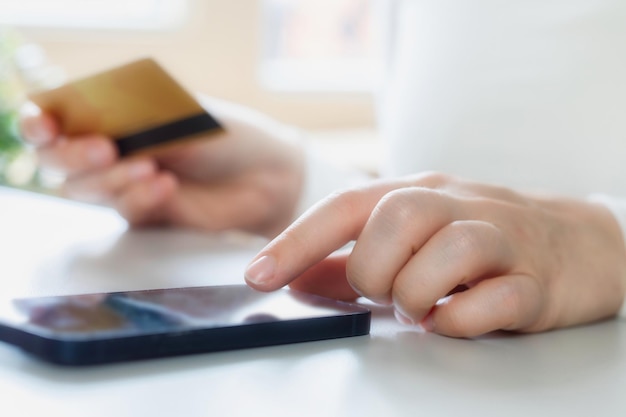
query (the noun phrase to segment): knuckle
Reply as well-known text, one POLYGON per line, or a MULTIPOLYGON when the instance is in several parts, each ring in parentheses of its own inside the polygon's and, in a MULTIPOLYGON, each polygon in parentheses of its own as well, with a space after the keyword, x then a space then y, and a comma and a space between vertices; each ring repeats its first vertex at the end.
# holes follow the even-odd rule
POLYGON ((477 254, 492 250, 503 251, 506 247, 501 230, 492 224, 487 222, 479 221, 454 221, 445 227, 444 231, 446 243, 442 252, 455 259, 461 257, 465 254, 477 254))
POLYGON ((374 210, 373 215, 387 227, 386 230, 392 233, 402 233, 406 230, 407 226, 418 219, 425 220, 437 218, 446 207, 439 192, 427 189, 412 187, 394 190, 388 193, 380 200, 374 210))
POLYGON ((399 188, 386 193, 380 201, 380 205, 387 206, 391 209, 400 208, 415 203, 414 190, 410 188, 399 188))
POLYGON ((419 203, 414 190, 409 188, 404 188, 391 191, 384 195, 378 203, 374 210, 374 215, 389 225, 398 225, 402 227, 414 219, 417 214, 419 203))
POLYGON ((474 222, 455 221, 447 226, 447 230, 450 240, 455 252, 460 253, 479 250, 484 247, 485 239, 490 239, 491 230, 488 226, 478 225, 474 222))
POLYGON ((425 171, 415 176, 415 184, 419 186, 430 188, 442 188, 453 181, 453 177, 451 175, 436 171, 425 171))
POLYGON ((485 186, 489 191, 487 195, 499 200, 507 202, 524 206, 528 206, 529 202, 519 193, 511 189, 501 186, 493 185, 485 186))

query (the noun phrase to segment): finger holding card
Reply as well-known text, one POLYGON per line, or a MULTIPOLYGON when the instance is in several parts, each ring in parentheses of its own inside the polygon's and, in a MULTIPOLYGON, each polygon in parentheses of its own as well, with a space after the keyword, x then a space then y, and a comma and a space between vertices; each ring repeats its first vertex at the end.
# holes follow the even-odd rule
MULTIPOLYGON (((65 175, 67 179, 60 191, 65 196, 87 202, 126 207, 126 212, 139 213, 146 202, 156 200, 155 196, 169 194, 158 190, 172 187, 156 175, 156 161, 149 157, 158 151, 202 137, 221 130, 220 125, 171 77, 153 59, 144 59, 69 83, 56 89, 35 93, 30 96, 31 101, 22 108, 21 129, 26 140, 38 148, 38 157, 43 167, 65 175), (138 201, 137 195, 146 197, 142 204, 132 206, 127 201, 138 201), (146 190, 154 191, 151 197, 146 190)), ((133 214, 132 218, 141 216, 133 214)))
POLYGON ((166 224, 210 230, 239 229, 273 237, 292 220, 304 177, 304 152, 296 130, 251 109, 212 98, 201 98, 201 103, 188 93, 151 59, 143 59, 66 85, 56 89, 31 95, 37 115, 22 117, 22 129, 27 140, 36 146, 41 166, 62 172, 66 177, 61 193, 70 198, 113 207, 133 225, 153 225, 166 224), (220 123, 205 108, 219 116, 220 123))
POLYGON ((25 141, 36 147, 40 165, 47 170, 69 177, 88 174, 112 165, 118 160, 118 154, 112 139, 96 132, 69 138, 62 133, 59 121, 52 115, 43 111, 34 102, 27 102, 22 107, 20 113, 20 130, 25 141))

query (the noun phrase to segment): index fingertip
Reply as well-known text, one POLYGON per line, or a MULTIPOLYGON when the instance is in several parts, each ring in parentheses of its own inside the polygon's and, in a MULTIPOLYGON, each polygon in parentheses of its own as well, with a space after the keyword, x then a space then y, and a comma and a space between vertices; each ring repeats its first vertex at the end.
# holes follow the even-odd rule
POLYGON ((246 268, 245 275, 246 281, 254 288, 260 290, 272 290, 272 280, 276 273, 276 259, 270 255, 262 255, 255 260, 246 268))

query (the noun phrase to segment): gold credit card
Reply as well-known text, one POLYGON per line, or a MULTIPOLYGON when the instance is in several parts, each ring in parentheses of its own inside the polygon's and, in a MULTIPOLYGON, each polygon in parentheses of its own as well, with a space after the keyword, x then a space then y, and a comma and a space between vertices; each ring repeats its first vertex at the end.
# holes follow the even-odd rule
POLYGON ((199 136, 210 132, 221 130, 220 124, 186 91, 152 59, 142 59, 117 68, 66 84, 58 88, 30 95, 30 99, 45 111, 54 116, 60 124, 62 133, 70 137, 91 133, 102 133, 114 139, 121 156, 199 136))

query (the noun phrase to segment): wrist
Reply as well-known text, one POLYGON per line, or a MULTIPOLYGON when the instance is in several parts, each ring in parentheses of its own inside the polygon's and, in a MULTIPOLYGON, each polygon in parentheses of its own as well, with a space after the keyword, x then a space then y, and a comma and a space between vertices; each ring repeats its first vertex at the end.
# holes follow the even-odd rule
MULTIPOLYGON (((621 248, 622 252, 626 257, 626 200, 616 198, 601 194, 593 194, 588 197, 589 202, 603 208, 611 222, 613 228, 614 228, 621 238, 621 248)), ((626 319, 626 273, 624 273, 621 278, 622 284, 622 304, 618 314, 619 317, 626 319)))

